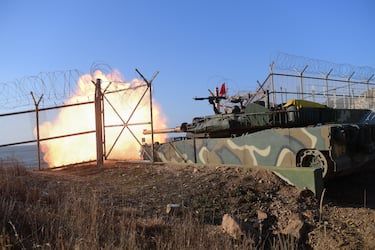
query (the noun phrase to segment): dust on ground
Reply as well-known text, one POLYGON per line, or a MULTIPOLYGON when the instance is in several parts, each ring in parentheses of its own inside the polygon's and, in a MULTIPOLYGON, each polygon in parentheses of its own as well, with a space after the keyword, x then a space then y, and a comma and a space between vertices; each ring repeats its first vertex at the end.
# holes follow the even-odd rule
POLYGON ((292 218, 297 217, 304 222, 304 227, 300 231, 300 240, 304 241, 305 248, 322 249, 375 249, 375 186, 374 182, 375 170, 367 170, 327 182, 322 208, 317 200, 310 192, 299 190, 287 184, 271 172, 263 169, 253 169, 226 167, 198 167, 191 165, 156 164, 113 162, 107 162, 104 167, 99 168, 94 165, 73 166, 57 169, 32 172, 33 178, 47 189, 68 188, 72 182, 80 185, 82 192, 88 195, 99 195, 102 202, 110 201, 109 206, 117 206, 120 213, 122 208, 132 208, 142 216, 166 216, 166 204, 177 204, 203 218, 209 223, 219 227, 224 214, 230 214, 244 222, 250 223, 258 221, 257 212, 261 211, 267 214, 267 224, 265 228, 271 233, 282 233, 292 218))

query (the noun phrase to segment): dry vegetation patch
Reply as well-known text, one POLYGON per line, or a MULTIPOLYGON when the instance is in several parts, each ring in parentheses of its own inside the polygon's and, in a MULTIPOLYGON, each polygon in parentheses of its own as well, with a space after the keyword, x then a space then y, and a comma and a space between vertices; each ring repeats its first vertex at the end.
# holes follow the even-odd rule
MULTIPOLYGON (((326 222, 319 222, 319 210, 318 201, 307 191, 301 192, 285 183, 272 173, 266 170, 223 167, 208 167, 200 168, 192 166, 111 162, 101 168, 91 165, 71 166, 64 168, 40 171, 29 171, 19 165, 0 167, 0 248, 24 248, 127 249, 254 249, 265 248, 283 249, 312 248, 322 246, 319 239, 324 236, 332 246, 372 246, 364 239, 374 235, 373 229, 354 234, 347 230, 353 228, 342 217, 346 218, 357 226, 365 227, 371 225, 358 223, 354 213, 351 218, 345 211, 342 215, 328 204, 325 205, 326 222), (243 237, 234 239, 222 231, 221 225, 223 214, 230 214, 239 220, 244 231, 243 237), (172 213, 166 213, 167 204, 177 204, 179 209, 172 213), (340 233, 338 227, 347 231, 340 233), (358 241, 353 243, 347 241, 358 241)), ((359 210, 365 216, 374 216, 373 210, 359 210)))

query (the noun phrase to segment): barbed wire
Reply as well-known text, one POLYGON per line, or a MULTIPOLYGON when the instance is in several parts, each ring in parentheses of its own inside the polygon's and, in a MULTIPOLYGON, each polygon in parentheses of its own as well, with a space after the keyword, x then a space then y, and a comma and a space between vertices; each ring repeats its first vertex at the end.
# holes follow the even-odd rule
MULTIPOLYGON (((41 106, 63 105, 65 100, 71 97, 76 89, 77 83, 80 78, 84 73, 76 69, 71 70, 48 72, 41 72, 37 75, 29 76, 6 82, 0 82, 0 110, 9 110, 29 107, 33 109, 34 103, 30 91, 37 97, 43 96, 41 106)), ((289 54, 280 52, 274 57, 273 72, 280 71, 297 74, 306 68, 304 74, 324 76, 330 73, 330 78, 335 77, 341 79, 347 79, 350 75, 352 80, 369 81, 373 82, 375 74, 375 68, 367 66, 355 66, 348 64, 339 64, 327 61, 289 54)), ((90 70, 92 78, 98 70, 113 79, 118 79, 122 78, 120 72, 112 69, 109 64, 101 63, 92 63, 90 70)))
POLYGON ((317 75, 322 76, 326 75, 330 72, 330 77, 334 77, 342 79, 347 79, 350 75, 354 79, 361 81, 373 80, 375 76, 375 68, 368 66, 356 66, 348 64, 341 64, 323 60, 310 58, 306 57, 293 55, 281 52, 275 56, 274 61, 274 70, 288 71, 290 72, 299 73, 307 66, 305 74, 317 75))
MULTIPOLYGON (((85 75, 82 71, 75 69, 70 70, 49 72, 41 72, 36 75, 26 76, 12 81, 0 82, 0 110, 9 110, 30 108, 34 108, 34 103, 30 92, 33 92, 34 96, 38 98, 43 95, 41 106, 42 107, 61 105, 68 99, 73 96, 77 88, 77 84, 81 77, 85 75)), ((95 72, 99 71, 104 75, 108 76, 113 79, 119 79, 120 72, 112 69, 108 64, 100 64, 96 63, 91 66, 90 71, 91 77, 94 79, 95 72)))
POLYGON ((31 76, 26 76, 22 78, 6 82, 0 82, 0 109, 4 110, 18 108, 33 107, 34 105, 32 97, 30 93, 33 92, 34 95, 38 97, 43 96, 42 106, 62 104, 64 100, 70 97, 74 91, 78 80, 83 73, 75 68, 71 70, 50 72, 40 72, 39 74, 31 76))

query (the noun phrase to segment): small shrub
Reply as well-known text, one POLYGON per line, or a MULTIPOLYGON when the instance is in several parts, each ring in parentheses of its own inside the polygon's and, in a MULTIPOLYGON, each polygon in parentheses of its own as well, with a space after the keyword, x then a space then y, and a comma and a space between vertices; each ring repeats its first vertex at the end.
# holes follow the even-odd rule
POLYGON ((13 245, 10 239, 10 237, 7 232, 6 232, 4 228, 2 228, 2 230, 0 232, 0 249, 4 250, 9 249, 13 249, 13 245))

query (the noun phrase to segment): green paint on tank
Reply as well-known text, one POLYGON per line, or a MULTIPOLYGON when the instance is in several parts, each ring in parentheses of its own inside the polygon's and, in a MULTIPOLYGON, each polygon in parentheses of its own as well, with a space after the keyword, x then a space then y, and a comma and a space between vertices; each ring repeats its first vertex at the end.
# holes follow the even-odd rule
POLYGON ((329 138, 323 136, 330 129, 330 125, 311 128, 287 128, 269 129, 232 138, 194 138, 181 140, 160 145, 157 151, 157 156, 164 161, 197 163, 208 164, 228 164, 254 166, 296 167, 296 162, 295 158, 300 150, 313 148, 321 150, 328 150, 329 142, 329 138))

